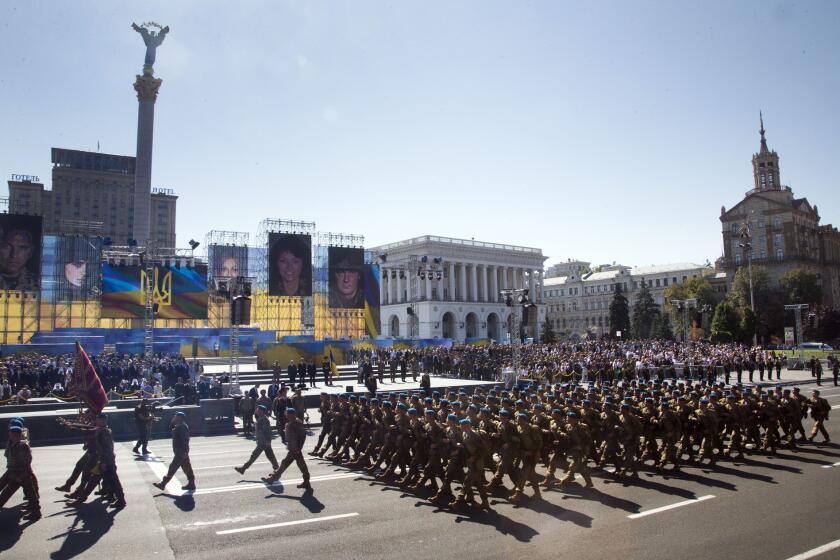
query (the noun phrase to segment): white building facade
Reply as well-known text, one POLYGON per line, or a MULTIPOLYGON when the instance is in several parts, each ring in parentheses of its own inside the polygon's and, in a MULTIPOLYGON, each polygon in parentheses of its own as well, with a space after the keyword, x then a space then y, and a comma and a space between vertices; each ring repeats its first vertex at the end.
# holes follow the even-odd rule
POLYGON ((557 275, 544 279, 543 295, 546 306, 547 317, 556 333, 564 334, 574 339, 582 338, 589 334, 599 336, 609 334, 609 308, 618 285, 627 298, 631 311, 642 282, 647 285, 656 304, 660 306, 665 304, 664 292, 670 286, 687 282, 691 277, 703 277, 713 275, 714 271, 711 267, 692 263, 679 263, 635 268, 619 265, 606 265, 595 267, 584 261, 572 260, 549 267, 549 272, 557 275))
POLYGON ((501 342, 507 341, 513 322, 512 314, 515 308, 506 306, 499 292, 512 289, 528 289, 531 300, 537 307, 538 320, 525 331, 538 340, 539 326, 546 316, 542 295, 544 257, 540 249, 427 235, 372 248, 373 255, 380 265, 382 276, 380 287, 380 312, 383 336, 399 338, 450 338, 456 341, 487 338, 501 342))

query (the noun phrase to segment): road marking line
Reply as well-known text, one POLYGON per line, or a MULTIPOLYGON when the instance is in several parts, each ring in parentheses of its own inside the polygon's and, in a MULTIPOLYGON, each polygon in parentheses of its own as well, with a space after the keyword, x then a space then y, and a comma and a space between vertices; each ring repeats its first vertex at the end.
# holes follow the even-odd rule
MULTIPOLYGON (((146 457, 152 458, 149 460, 144 460, 159 480, 162 480, 168 471, 168 466, 164 466, 163 461, 151 452, 146 457)), ((176 495, 182 495, 185 493, 181 488, 181 484, 176 477, 173 477, 167 484, 165 488, 166 493, 176 495)))
POLYGON ((840 462, 836 462, 836 463, 828 465, 823 465, 822 468, 826 469, 840 466, 840 462))
POLYGON ((358 516, 359 514, 355 512, 354 513, 342 514, 315 518, 292 521, 249 527, 234 529, 219 531, 216 532, 217 535, 226 535, 260 530, 284 527, 298 525, 327 521, 358 516))
MULTIPOLYGON (((198 495, 222 493, 249 490, 273 488, 303 482, 301 477, 296 479, 287 479, 277 481, 271 484, 257 483, 242 484, 229 486, 197 489, 193 493, 193 495, 198 495)), ((360 473, 341 473, 337 474, 309 478, 311 482, 329 481, 362 476, 360 473)))
POLYGON ((676 508, 715 498, 715 495, 707 495, 696 498, 657 508, 643 512, 628 515, 628 518, 635 519, 659 513, 676 508))
MULTIPOLYGON (((222 454, 226 454, 234 452, 239 450, 231 449, 219 451, 209 452, 190 453, 190 457, 198 456, 202 456, 222 454)), ((242 448, 241 452, 249 455, 249 451, 253 451, 253 446, 248 448, 242 448)), ((173 457, 172 456, 166 456, 161 458, 170 459, 173 457)))
POLYGON ((840 405, 835 405, 831 407, 832 409, 836 409, 840 408, 840 405))
POLYGON ((823 545, 790 558, 787 560, 807 560, 840 547, 840 539, 823 545))
MULTIPOLYGON (((193 467, 193 470, 206 470, 226 468, 230 468, 237 467, 242 465, 242 463, 235 464, 221 465, 211 466, 197 467, 193 467)), ((252 463, 252 467, 254 465, 269 464, 271 461, 259 461, 252 463)))

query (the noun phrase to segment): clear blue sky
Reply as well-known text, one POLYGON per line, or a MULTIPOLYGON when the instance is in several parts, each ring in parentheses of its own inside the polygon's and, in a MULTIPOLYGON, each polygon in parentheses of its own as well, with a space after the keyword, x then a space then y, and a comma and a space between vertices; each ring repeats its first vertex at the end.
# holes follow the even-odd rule
POLYGON ((721 253, 720 206, 732 207, 752 185, 750 157, 758 148, 758 112, 763 109, 769 145, 780 153, 782 182, 818 205, 824 222, 840 223, 840 181, 837 175, 840 83, 840 2, 681 2, 437 1, 407 2, 209 1, 4 1, 0 7, 0 104, 3 108, 0 172, 40 175, 49 187, 51 146, 135 154, 137 103, 131 83, 143 64, 144 45, 129 23, 155 20, 172 28, 157 54, 156 75, 164 80, 156 109, 153 185, 177 191, 179 245, 212 229, 249 231, 254 243, 259 220, 267 217, 314 220, 320 230, 364 234, 368 246, 428 233, 541 247, 551 263, 571 258, 636 265, 717 258, 721 253))

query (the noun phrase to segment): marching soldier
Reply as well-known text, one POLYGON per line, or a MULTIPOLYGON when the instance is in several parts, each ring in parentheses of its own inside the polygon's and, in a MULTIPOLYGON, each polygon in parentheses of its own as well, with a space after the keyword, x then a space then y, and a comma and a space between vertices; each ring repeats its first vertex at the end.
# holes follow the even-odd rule
POLYGON ((171 462, 167 473, 160 482, 154 484, 159 490, 164 491, 167 484, 172 479, 179 468, 183 470, 188 480, 187 484, 182 486, 182 490, 188 490, 192 491, 196 489, 195 482, 195 478, 189 455, 190 431, 185 419, 186 415, 183 411, 178 411, 173 418, 171 426, 172 444, 174 456, 171 462))
POLYGON ((828 402, 825 398, 820 397, 820 391, 816 389, 812 391, 812 396, 810 400, 811 415, 815 422, 808 441, 813 442, 815 437, 819 433, 823 435, 825 443, 830 442, 829 435, 824 426, 824 422, 828 419, 831 408, 828 402))
POLYGON ((292 462, 296 463, 302 474, 303 480, 301 484, 297 485, 298 488, 311 489, 310 480, 310 475, 302 451, 306 436, 306 429, 295 409, 290 407, 286 411, 287 418, 286 423, 286 435, 287 453, 277 469, 270 475, 261 479, 267 484, 272 484, 277 481, 292 462))
MULTIPOLYGON (((489 510, 490 506, 484 485, 483 464, 483 458, 489 453, 480 435, 473 430, 472 421, 468 418, 460 421, 460 426, 462 430, 462 441, 460 445, 465 452, 466 473, 461 492, 456 500, 456 505, 474 504, 473 486, 478 490, 481 501, 480 508, 489 510)), ((535 495, 539 495, 539 488, 535 486, 535 495)))
POLYGON ((23 488, 24 496, 26 500, 26 512, 23 518, 28 521, 36 521, 42 517, 40 507, 37 483, 31 466, 32 460, 32 453, 21 421, 13 420, 10 424, 8 440, 8 444, 5 451, 7 460, 7 467, 3 477, 3 483, 0 489, 0 508, 2 508, 11 497, 19 488, 23 488))
POLYGON ((256 461, 259 456, 263 453, 270 462, 274 471, 278 469, 278 463, 271 446, 272 434, 271 425, 268 416, 268 408, 264 405, 257 406, 256 420, 256 446, 250 457, 242 467, 233 467, 239 474, 244 475, 245 471, 256 461))
MULTIPOLYGON (((96 418, 95 429, 95 445, 99 474, 104 485, 114 495, 115 499, 110 505, 116 509, 123 509, 126 505, 123 489, 117 473, 116 461, 113 436, 111 429, 107 426, 108 418, 106 413, 99 413, 96 418)), ((93 477, 89 481, 76 500, 68 504, 71 507, 81 507, 95 487, 98 479, 93 477)))

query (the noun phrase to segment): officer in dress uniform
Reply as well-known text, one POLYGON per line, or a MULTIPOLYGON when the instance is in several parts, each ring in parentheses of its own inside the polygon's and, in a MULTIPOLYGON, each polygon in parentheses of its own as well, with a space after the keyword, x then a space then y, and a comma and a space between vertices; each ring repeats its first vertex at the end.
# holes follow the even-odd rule
POLYGON ((154 417, 152 410, 150 409, 148 399, 143 398, 139 404, 134 409, 135 424, 137 432, 137 442, 132 451, 137 454, 142 448, 142 454, 145 455, 149 454, 148 445, 152 424, 154 417))

